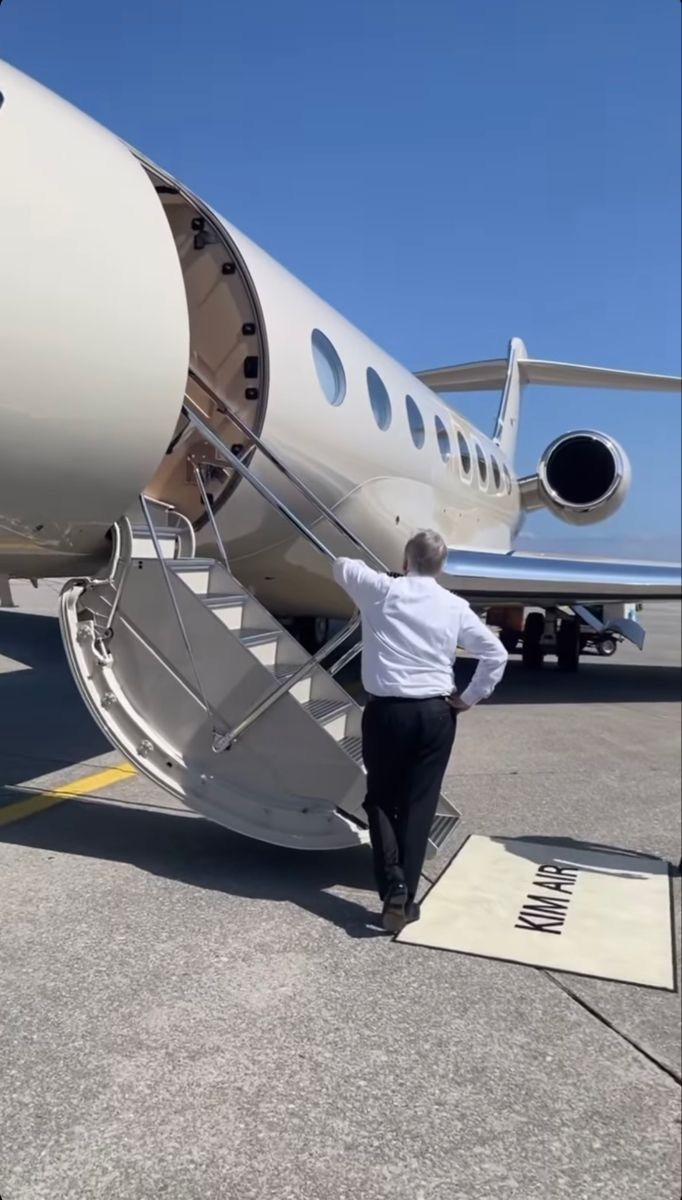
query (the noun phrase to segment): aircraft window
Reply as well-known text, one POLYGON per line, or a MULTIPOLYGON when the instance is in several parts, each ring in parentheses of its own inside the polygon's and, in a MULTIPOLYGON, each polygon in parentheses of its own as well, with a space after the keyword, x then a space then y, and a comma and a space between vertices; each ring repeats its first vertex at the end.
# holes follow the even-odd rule
POLYGON ((488 472, 487 461, 483 450, 477 442, 475 446, 480 482, 485 487, 487 480, 488 472))
POLYGON ((492 473, 496 491, 500 492, 501 486, 501 477, 500 468, 496 458, 493 456, 491 457, 492 473))
POLYGON ((311 338, 313 359, 319 383, 329 403, 334 406, 342 404, 346 394, 346 382, 345 373, 339 356, 329 339, 319 329, 314 329, 311 338))
POLYGON ((507 494, 511 494, 512 490, 512 483, 510 474, 508 468, 503 464, 503 474, 505 485, 505 489, 507 494))
POLYGON ((387 430, 391 423, 392 415, 391 402, 386 388, 380 377, 374 369, 367 368, 367 383, 369 396, 372 409, 378 427, 382 430, 387 430))
POLYGON ((458 444, 461 462, 463 470, 466 475, 469 475, 471 471, 471 454, 468 442, 461 432, 458 432, 458 444))
POLYGON ((437 440, 441 456, 444 462, 448 462, 451 457, 451 444, 449 436, 444 424, 440 417, 436 416, 435 423, 437 440))
POLYGON ((408 395, 406 397, 406 408, 408 421, 412 439, 416 448, 422 448, 425 441, 425 427, 422 415, 416 403, 412 397, 408 395))

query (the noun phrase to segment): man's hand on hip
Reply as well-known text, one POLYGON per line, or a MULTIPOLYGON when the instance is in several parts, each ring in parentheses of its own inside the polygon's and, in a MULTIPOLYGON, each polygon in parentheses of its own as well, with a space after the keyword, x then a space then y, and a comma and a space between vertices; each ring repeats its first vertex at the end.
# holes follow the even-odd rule
POLYGON ((448 698, 448 702, 453 709, 457 712, 468 712, 471 706, 463 702, 460 696, 456 693, 452 693, 448 698))

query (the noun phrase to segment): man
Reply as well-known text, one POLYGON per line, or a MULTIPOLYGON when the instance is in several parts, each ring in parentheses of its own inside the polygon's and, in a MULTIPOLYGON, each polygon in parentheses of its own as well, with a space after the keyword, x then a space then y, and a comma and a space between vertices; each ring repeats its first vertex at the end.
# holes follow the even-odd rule
POLYGON ((361 561, 341 558, 334 564, 334 577, 354 601, 363 616, 362 680, 369 698, 363 717, 363 752, 367 775, 366 807, 384 928, 394 932, 420 916, 415 898, 432 823, 455 736, 457 716, 491 694, 503 674, 508 656, 500 641, 461 598, 445 590, 437 581, 448 551, 440 534, 429 530, 415 535, 406 545, 403 577, 374 572, 361 561), (480 659, 470 684, 460 696, 454 689, 453 667, 458 645, 480 659))

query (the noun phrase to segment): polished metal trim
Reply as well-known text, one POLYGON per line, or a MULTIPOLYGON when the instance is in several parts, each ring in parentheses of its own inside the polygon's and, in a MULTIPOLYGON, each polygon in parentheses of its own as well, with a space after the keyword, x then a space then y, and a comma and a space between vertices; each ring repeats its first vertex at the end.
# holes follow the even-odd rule
POLYGON ((211 705, 206 696, 198 667, 194 655, 189 635, 186 628, 174 589, 169 568, 161 547, 157 532, 154 524, 150 506, 151 501, 142 493, 139 498, 142 510, 153 544, 184 644, 187 651, 194 675, 196 680, 201 701, 207 713, 210 713, 214 720, 224 727, 224 723, 211 705))
MULTIPOLYGON (((348 527, 263 441, 191 367, 188 373, 190 379, 198 385, 241 432, 250 439, 264 457, 273 464, 288 481, 334 525, 336 529, 351 541, 354 546, 371 559, 381 571, 387 571, 386 567, 362 540, 355 535, 348 527)), ((284 512, 288 519, 296 523, 298 519, 281 503, 269 489, 265 490, 256 477, 247 473, 242 462, 229 452, 220 438, 214 434, 213 445, 230 458, 231 463, 246 478, 274 505, 284 512)), ((190 406, 193 413, 206 423, 206 417, 187 393, 185 399, 185 411, 190 406)), ((325 548, 325 552, 332 558, 336 557, 325 548)), ((207 428, 202 423, 202 432, 207 428)), ((304 525, 302 531, 308 530, 304 525)))
POLYGON ((607 435, 594 430, 574 430, 559 436, 545 449, 539 461, 537 476, 542 490, 553 504, 570 511, 590 512, 602 506, 617 493, 625 481, 626 471, 623 453, 619 445, 607 435), (605 447, 611 453, 615 466, 614 479, 607 491, 593 501, 578 503, 568 501, 560 495, 550 483, 547 472, 553 455, 560 447, 575 439, 588 439, 605 447))
POLYGON ((211 503, 202 478, 199 464, 195 463, 193 468, 195 478, 214 537, 219 554, 228 573, 230 573, 229 561, 226 549, 217 524, 211 503))
POLYGON ((279 699, 289 692, 294 685, 307 677, 316 666, 321 664, 323 660, 348 638, 359 627, 361 619, 360 614, 356 613, 349 623, 331 639, 315 654, 309 658, 261 701, 228 733, 214 736, 212 747, 216 754, 229 749, 242 734, 279 699))
POLYGON ((525 599, 552 600, 566 603, 574 599, 581 601, 607 601, 614 598, 637 600, 677 598, 682 594, 682 569, 680 564, 607 560, 572 559, 539 554, 501 553, 449 548, 442 581, 469 596, 482 598, 517 597, 525 599))
MULTIPOLYGON (((336 556, 305 524, 301 519, 286 506, 220 438, 191 397, 186 394, 183 410, 190 421, 225 459, 237 471, 318 550, 333 562, 336 556)), ((362 619, 357 611, 345 627, 254 707, 230 732, 222 733, 214 732, 213 752, 220 753, 230 748, 238 737, 246 730, 278 700, 357 630, 362 619)), ((380 561, 319 498, 282 463, 256 435, 251 434, 255 444, 282 472, 326 517, 360 549, 370 556, 382 570, 387 570, 380 561)), ((217 396, 213 398, 239 427, 240 421, 217 396)), ((360 648, 353 647, 353 654, 348 657, 348 662, 360 648)), ((204 386, 198 377, 197 382, 204 386)))

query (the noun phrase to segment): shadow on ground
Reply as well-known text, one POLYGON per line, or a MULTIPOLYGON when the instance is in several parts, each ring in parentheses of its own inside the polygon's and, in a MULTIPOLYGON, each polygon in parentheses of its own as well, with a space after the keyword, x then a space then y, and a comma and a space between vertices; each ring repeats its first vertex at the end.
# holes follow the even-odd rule
POLYGON ((539 865, 549 862, 572 866, 585 872, 604 873, 623 878, 644 878, 648 875, 667 875, 671 869, 673 874, 679 874, 678 867, 657 856, 615 845, 579 840, 568 837, 552 837, 532 835, 520 835, 512 837, 495 836, 490 839, 504 846, 508 853, 539 865), (614 868, 613 856, 617 856, 626 861, 627 867, 622 864, 620 872, 614 868), (574 861, 575 856, 587 852, 592 856, 591 862, 574 861), (645 874, 638 873, 638 864, 645 874))
POLYGON ((21 783, 63 766, 76 764, 111 751, 111 746, 97 727, 79 696, 66 662, 57 621, 54 617, 12 611, 0 613, 0 653, 22 665, 14 669, 10 663, 0 674, 0 779, 5 785, 21 783))
POLYGON ((155 811, 99 802, 71 800, 68 804, 25 821, 0 828, 0 842, 90 858, 131 864, 141 870, 191 886, 240 897, 292 903, 337 926, 354 938, 381 936, 382 930, 373 927, 372 918, 378 922, 379 907, 369 895, 373 888, 370 852, 365 848, 319 854, 290 850, 252 841, 191 814, 155 811), (364 893, 360 903, 326 891, 337 885, 364 893))

